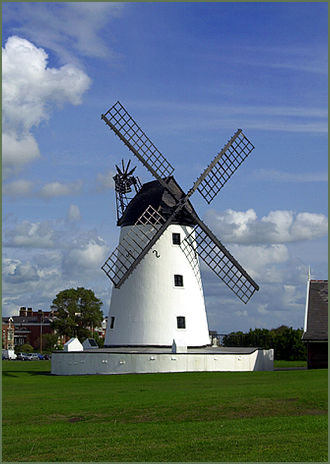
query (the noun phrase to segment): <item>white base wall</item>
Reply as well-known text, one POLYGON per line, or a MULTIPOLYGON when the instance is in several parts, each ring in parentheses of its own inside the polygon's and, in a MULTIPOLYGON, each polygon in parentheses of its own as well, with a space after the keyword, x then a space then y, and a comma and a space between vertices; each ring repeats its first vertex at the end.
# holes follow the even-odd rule
POLYGON ((143 353, 89 352, 53 353, 51 363, 51 373, 55 375, 86 375, 109 374, 154 373, 208 371, 266 371, 273 370, 274 350, 265 350, 257 349, 253 352, 240 354, 224 353, 143 353))

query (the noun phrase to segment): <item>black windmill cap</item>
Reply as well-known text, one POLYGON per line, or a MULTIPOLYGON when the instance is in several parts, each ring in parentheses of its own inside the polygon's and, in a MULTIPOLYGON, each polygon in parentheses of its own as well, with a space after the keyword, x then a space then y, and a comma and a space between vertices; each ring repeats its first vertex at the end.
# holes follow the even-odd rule
MULTIPOLYGON (((166 180, 172 190, 167 189, 157 180, 145 183, 140 190, 130 202, 121 218, 118 220, 117 225, 122 227, 125 226, 134 225, 149 205, 150 205, 162 215, 166 219, 172 214, 179 200, 183 198, 185 194, 171 175, 166 180)), ((180 210, 172 222, 174 224, 176 224, 192 226, 196 224, 191 213, 191 212, 196 214, 189 200, 186 205, 180 210)))

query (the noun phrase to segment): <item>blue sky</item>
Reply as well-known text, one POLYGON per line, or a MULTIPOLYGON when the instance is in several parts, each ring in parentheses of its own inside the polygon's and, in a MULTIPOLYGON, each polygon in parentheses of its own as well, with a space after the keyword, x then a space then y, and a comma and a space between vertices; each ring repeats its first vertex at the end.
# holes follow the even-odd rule
MULTIPOLYGON (((189 189, 196 178, 237 129, 241 127, 256 148, 209 207, 197 193, 191 199, 198 213, 260 285, 260 290, 245 306, 202 265, 202 270, 209 326, 221 333, 258 327, 272 328, 284 324, 295 327, 303 327, 305 293, 308 265, 315 279, 327 279, 327 3, 95 3, 41 3, 3 3, 3 6, 3 266, 3 315, 15 314, 20 306, 48 309, 57 292, 68 287, 84 286, 92 289, 104 303, 103 310, 107 315, 111 289, 110 283, 100 267, 117 243, 118 234, 112 178, 115 164, 132 156, 99 117, 119 99, 175 169, 174 175, 184 189, 189 189)), ((137 172, 143 182, 152 180, 143 167, 138 166, 137 172)))

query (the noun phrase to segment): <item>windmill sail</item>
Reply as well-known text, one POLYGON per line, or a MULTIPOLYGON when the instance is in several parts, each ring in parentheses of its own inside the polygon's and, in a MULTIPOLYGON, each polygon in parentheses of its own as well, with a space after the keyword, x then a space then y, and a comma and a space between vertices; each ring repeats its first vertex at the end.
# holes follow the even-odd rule
POLYGON ((124 281, 144 256, 146 254, 145 250, 166 221, 150 204, 139 218, 132 229, 127 233, 113 252, 106 261, 102 267, 102 269, 107 275, 116 287, 119 288, 124 281), (143 254, 142 258, 139 257, 143 254))
MULTIPOLYGON (((129 224, 134 226, 122 239, 120 244, 108 259, 102 268, 113 282, 118 289, 146 255, 170 224, 182 217, 189 217, 189 223, 194 225, 194 231, 182 241, 181 246, 186 256, 190 262, 196 262, 196 253, 245 304, 259 287, 217 238, 199 218, 188 200, 197 189, 209 204, 255 147, 239 128, 232 137, 195 182, 186 195, 175 182, 172 176, 174 169, 140 128, 121 104, 118 102, 101 116, 106 123, 154 176, 166 193, 162 197, 165 202, 163 216, 150 205, 146 208, 137 221, 129 224)), ((128 206, 123 216, 128 216, 128 206)), ((124 218, 117 222, 122 225, 124 218)))
POLYGON ((196 218, 198 224, 190 235, 182 242, 181 246, 187 257, 191 253, 196 253, 235 294, 245 303, 247 303, 255 291, 259 290, 259 286, 254 281, 230 253, 199 218, 196 218), (192 247, 196 240, 197 248, 192 247))
POLYGON ((254 148, 253 144, 246 138, 241 129, 238 129, 222 150, 218 154, 197 180, 189 193, 190 196, 196 189, 200 193, 207 202, 209 204, 219 192, 229 179, 251 152, 254 148))
POLYGON ((134 154, 153 175, 157 179, 163 184, 163 179, 171 175, 174 171, 174 169, 171 165, 155 146, 121 104, 119 101, 104 114, 101 117, 106 123, 134 154))

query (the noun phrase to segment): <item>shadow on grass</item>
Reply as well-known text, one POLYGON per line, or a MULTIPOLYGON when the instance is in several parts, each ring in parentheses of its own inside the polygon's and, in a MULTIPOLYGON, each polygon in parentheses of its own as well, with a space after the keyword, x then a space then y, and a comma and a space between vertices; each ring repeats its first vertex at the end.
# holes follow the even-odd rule
POLYGON ((16 377, 20 376, 18 374, 24 373, 29 374, 33 376, 51 375, 51 372, 49 371, 35 371, 23 370, 17 371, 16 369, 15 373, 14 373, 10 371, 4 371, 2 372, 3 376, 12 377, 16 377))

